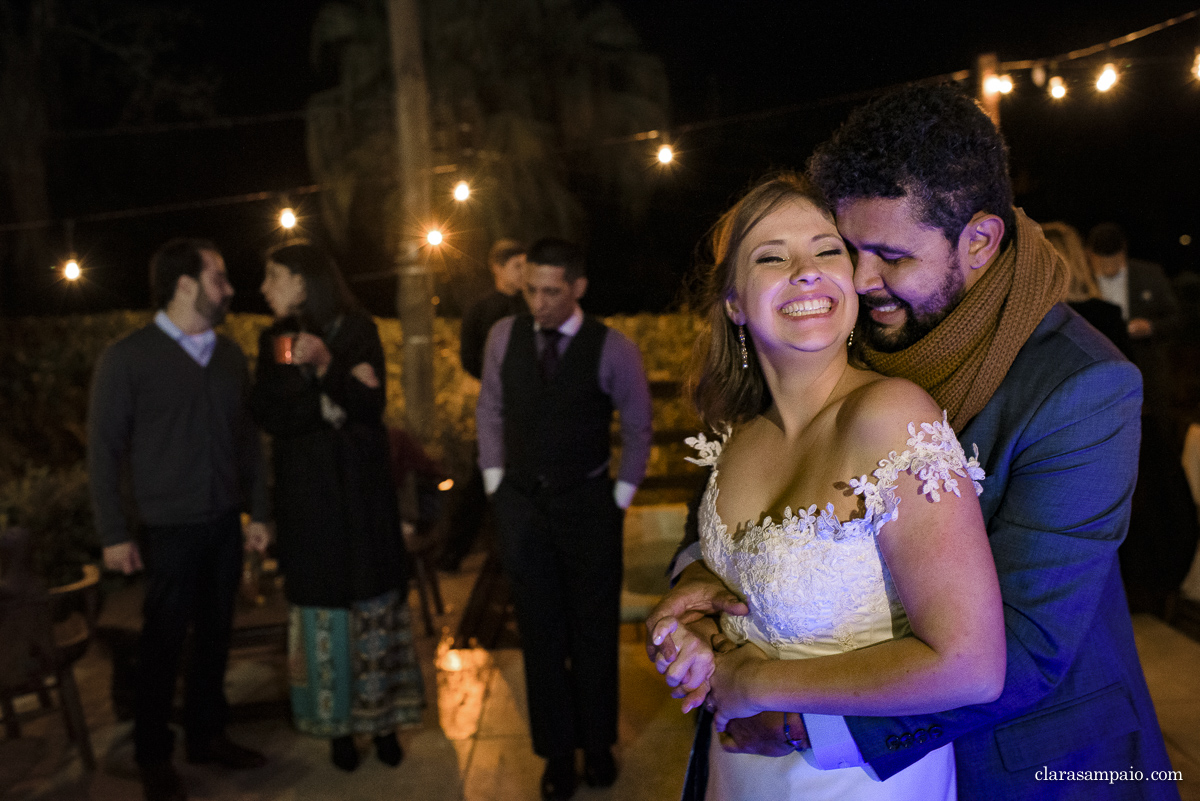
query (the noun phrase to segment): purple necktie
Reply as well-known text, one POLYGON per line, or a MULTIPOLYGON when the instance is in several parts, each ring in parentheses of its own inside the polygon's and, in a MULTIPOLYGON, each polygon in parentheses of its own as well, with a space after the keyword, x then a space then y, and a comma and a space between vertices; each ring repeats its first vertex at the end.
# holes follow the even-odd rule
POLYGON ((557 370, 559 360, 558 343, 562 335, 558 329, 544 329, 539 332, 542 338, 542 349, 539 361, 541 376, 547 382, 553 378, 557 370))

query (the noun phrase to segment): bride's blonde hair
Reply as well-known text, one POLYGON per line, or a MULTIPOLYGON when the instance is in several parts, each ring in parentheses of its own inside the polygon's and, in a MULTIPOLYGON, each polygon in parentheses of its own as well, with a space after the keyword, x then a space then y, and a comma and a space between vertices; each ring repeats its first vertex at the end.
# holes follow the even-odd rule
POLYGON ((823 196, 805 176, 787 170, 762 178, 719 218, 707 236, 709 259, 700 265, 703 271, 698 300, 692 304, 704 319, 706 329, 696 340, 687 390, 703 422, 717 431, 760 415, 770 406, 772 400, 750 336, 745 339, 749 365, 744 369, 737 326, 727 316, 724 302, 732 296, 736 277, 736 260, 741 244, 754 226, 785 202, 799 199, 811 203, 832 219, 832 214, 823 196))

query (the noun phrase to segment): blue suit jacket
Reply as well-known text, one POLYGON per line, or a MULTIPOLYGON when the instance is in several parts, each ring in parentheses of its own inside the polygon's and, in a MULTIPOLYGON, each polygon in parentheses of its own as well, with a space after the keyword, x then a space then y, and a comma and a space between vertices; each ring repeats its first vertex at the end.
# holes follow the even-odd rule
POLYGON ((1137 470, 1142 392, 1140 374, 1109 341, 1063 304, 1053 307, 1027 341, 989 405, 958 434, 966 450, 977 444, 987 476, 980 500, 1001 585, 1006 625, 1007 673, 1004 691, 998 701, 937 714, 894 718, 846 717, 846 723, 865 758, 884 779, 949 740, 955 741, 959 799, 1179 799, 1174 782, 1040 781, 1038 771, 1144 771, 1171 769, 1137 655, 1117 559, 1117 549, 1126 533, 1137 470))

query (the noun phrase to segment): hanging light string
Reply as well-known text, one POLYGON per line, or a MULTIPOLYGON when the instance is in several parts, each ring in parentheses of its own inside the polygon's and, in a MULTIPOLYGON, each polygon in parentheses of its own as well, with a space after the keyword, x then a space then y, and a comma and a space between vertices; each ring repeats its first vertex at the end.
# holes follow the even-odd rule
MULTIPOLYGON (((813 100, 674 126, 671 130, 672 137, 714 128, 760 121, 826 107, 863 101, 909 83, 926 83, 969 80, 973 71, 968 69, 932 76, 916 81, 905 82, 813 100)), ((327 187, 317 184, 288 189, 258 192, 193 201, 145 206, 73 216, 77 222, 98 222, 269 200, 285 193, 290 196, 319 192, 327 187)), ((234 127, 305 119, 304 110, 251 116, 229 117, 194 122, 57 132, 52 136, 69 139, 160 133, 234 127)), ((1138 40, 1200 16, 1199 8, 1164 21, 1102 43, 1046 58, 1001 62, 996 68, 1001 71, 1029 69, 1086 58, 1138 40)), ((570 151, 660 139, 666 141, 667 131, 648 130, 563 150, 570 151)), ((0 224, 0 233, 39 229, 62 224, 54 219, 0 224)), ((433 167, 433 174, 453 173, 459 168, 457 164, 446 164, 433 167)), ((1200 77, 1200 47, 1188 68, 1200 77)), ((1051 81, 1051 92, 1063 82, 1056 75, 1051 81)), ((665 163, 676 157, 673 150, 665 163)))
MULTIPOLYGON (((325 187, 317 184, 283 190, 273 190, 192 201, 137 207, 127 209, 75 215, 72 219, 78 222, 98 222, 141 217, 159 214, 247 203, 275 199, 284 194, 289 196, 309 194, 322 191, 325 187)), ((60 225, 52 219, 19 223, 0 224, 0 233, 35 229, 60 225)))
POLYGON ((1031 69, 1041 64, 1061 62, 1086 58, 1116 47, 1127 44, 1200 16, 1200 9, 1196 9, 1134 32, 1096 45, 1071 51, 1061 55, 1043 59, 1003 62, 998 66, 1002 70, 1012 70, 1031 69))

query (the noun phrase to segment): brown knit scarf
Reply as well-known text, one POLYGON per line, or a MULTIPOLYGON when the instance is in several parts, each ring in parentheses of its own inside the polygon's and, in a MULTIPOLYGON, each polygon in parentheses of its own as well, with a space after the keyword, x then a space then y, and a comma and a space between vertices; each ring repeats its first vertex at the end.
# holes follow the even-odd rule
POLYGON ((1024 343, 1052 306, 1064 298, 1068 283, 1068 267, 1046 241, 1039 226, 1016 208, 1016 240, 998 256, 958 305, 942 322, 915 344, 894 353, 883 353, 864 346, 862 356, 871 368, 886 375, 904 377, 923 387, 948 413, 953 429, 960 430, 983 409, 999 386, 1024 343))

